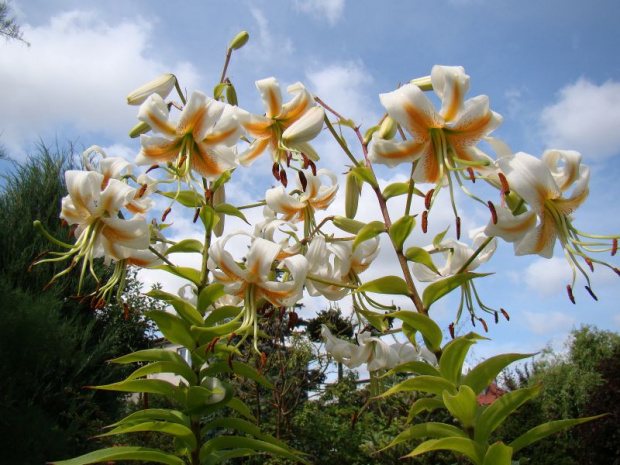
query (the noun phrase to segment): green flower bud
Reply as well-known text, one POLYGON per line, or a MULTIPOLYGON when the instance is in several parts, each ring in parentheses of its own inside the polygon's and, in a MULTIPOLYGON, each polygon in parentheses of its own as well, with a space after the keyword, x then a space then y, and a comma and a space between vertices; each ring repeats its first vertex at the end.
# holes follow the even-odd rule
MULTIPOLYGON (((225 203, 226 199, 225 187, 226 186, 222 185, 213 191, 213 206, 215 207, 221 203, 225 203)), ((225 222, 225 213, 218 213, 219 220, 213 229, 214 234, 219 238, 223 233, 225 222)))
POLYGON ((397 131, 398 127, 397 123, 390 117, 386 116, 382 123, 378 133, 379 137, 383 139, 392 139, 395 135, 397 131))
POLYGON ((163 99, 167 96, 176 84, 176 77, 172 74, 165 74, 147 83, 130 93, 127 97, 127 103, 130 105, 140 105, 151 95, 155 93, 160 95, 163 99))
POLYGON ((142 134, 149 132, 151 129, 149 125, 148 124, 144 122, 140 122, 131 130, 129 134, 130 138, 134 138, 138 137, 142 134))
POLYGON ((248 41, 249 39, 249 35, 247 31, 242 31, 233 38, 229 46, 229 50, 237 50, 244 46, 248 41))
POLYGON ((237 106, 238 104, 237 94, 235 89, 231 82, 226 88, 226 99, 227 101, 230 105, 237 106))
POLYGON ((429 91, 433 89, 431 81, 431 76, 427 76, 423 77, 411 80, 410 83, 411 83, 417 86, 422 90, 425 91, 429 91))
POLYGON ((362 186, 354 175, 350 172, 346 175, 345 194, 345 210, 347 218, 352 219, 355 217, 358 207, 358 203, 361 192, 362 186))

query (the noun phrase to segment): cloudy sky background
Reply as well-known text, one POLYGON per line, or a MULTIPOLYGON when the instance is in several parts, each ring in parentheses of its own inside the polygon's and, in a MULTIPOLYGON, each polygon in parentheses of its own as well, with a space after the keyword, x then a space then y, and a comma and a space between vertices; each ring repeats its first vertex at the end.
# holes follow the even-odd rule
MULTIPOLYGON (((590 198, 577 214, 576 226, 590 233, 611 234, 620 231, 618 198, 620 194, 620 63, 618 59, 620 3, 614 0, 551 0, 547 1, 471 0, 406 1, 330 0, 195 2, 144 2, 75 0, 12 0, 11 7, 30 47, 17 42, 0 43, 0 144, 17 161, 34 152, 37 142, 74 141, 81 149, 97 143, 111 154, 133 159, 140 145, 126 136, 136 121, 136 108, 125 106, 126 93, 164 72, 175 72, 186 91, 201 90, 209 95, 219 79, 227 44, 242 29, 250 31, 250 42, 234 56, 229 71, 243 107, 255 113, 264 112, 253 82, 274 75, 283 86, 300 81, 342 114, 369 128, 384 114, 377 95, 415 77, 429 75, 433 64, 462 65, 471 77, 470 96, 489 94, 492 109, 504 115, 504 124, 493 134, 507 142, 515 152, 524 151, 538 156, 547 148, 579 150, 592 170, 590 198)), ((480 270, 496 273, 478 284, 482 299, 488 306, 506 308, 512 319, 490 327, 491 342, 478 344, 474 354, 479 357, 506 351, 535 352, 550 341, 559 346, 569 330, 583 323, 614 330, 620 330, 620 283, 616 275, 598 266, 592 281, 600 302, 594 302, 580 285, 575 291, 577 305, 570 304, 565 291, 571 273, 558 246, 553 260, 536 257, 513 258, 510 244, 502 243, 493 260, 480 270)), ((250 169, 238 170, 228 190, 228 202, 240 205, 259 199, 272 182, 268 157, 264 157, 250 169)), ((440 198, 447 212, 435 206, 428 238, 416 230, 407 245, 421 245, 453 222, 446 191, 440 198)), ((347 159, 326 136, 315 144, 322 157, 320 166, 342 174, 347 159)), ((464 228, 480 227, 488 221, 488 212, 461 195, 464 228)), ((441 300, 432 310, 444 328, 451 322, 458 302, 457 296, 441 300)), ((173 210, 173 237, 199 236, 188 218, 173 210)), ((364 278, 395 274, 389 253, 384 253, 364 278)), ((379 169, 378 175, 384 183, 404 179, 404 171, 379 169)), ((162 281, 170 291, 180 284, 166 275, 150 275, 145 279, 162 281)), ((307 314, 325 307, 327 302, 306 300, 307 314)), ((376 211, 364 208, 358 218, 369 221, 376 211)), ((361 205, 371 205, 373 201, 366 188, 361 205)), ((189 263, 189 256, 174 256, 178 264, 189 263)), ((393 200, 394 211, 403 211, 402 201, 393 200)), ((260 220, 260 211, 247 213, 250 219, 260 220)), ((335 207, 343 210, 343 198, 338 199, 335 207)), ((461 332, 470 330, 469 323, 461 325, 461 332)), ((0 170, 7 170, 8 162, 0 162, 0 170)))

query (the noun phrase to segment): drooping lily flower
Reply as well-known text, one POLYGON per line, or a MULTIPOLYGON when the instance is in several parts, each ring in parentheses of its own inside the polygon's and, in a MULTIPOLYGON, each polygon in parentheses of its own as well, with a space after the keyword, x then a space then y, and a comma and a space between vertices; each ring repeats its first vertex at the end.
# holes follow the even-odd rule
POLYGON ((380 95, 381 103, 387 110, 389 116, 397 122, 410 134, 412 138, 401 142, 374 136, 370 153, 371 161, 393 167, 401 163, 418 161, 412 178, 417 182, 443 184, 451 170, 471 168, 482 169, 491 162, 490 158, 474 147, 476 144, 500 125, 502 120, 500 115, 490 110, 488 96, 482 95, 464 101, 465 94, 469 88, 469 78, 462 67, 434 66, 431 75, 431 82, 436 93, 442 100, 442 107, 439 112, 416 84, 408 84, 392 92, 380 95))
POLYGON ((275 212, 266 205, 263 209, 263 214, 264 220, 256 225, 254 231, 254 236, 263 238, 271 242, 277 242, 281 248, 276 260, 280 261, 289 256, 295 255, 300 253, 302 248, 301 243, 296 235, 297 228, 293 223, 277 218, 275 212), (278 231, 285 237, 280 240, 275 238, 278 231))
POLYGON ((149 165, 168 162, 173 163, 181 178, 194 171, 208 180, 216 179, 225 171, 236 166, 236 143, 241 133, 241 129, 233 116, 234 110, 230 106, 210 98, 200 92, 195 91, 190 96, 177 122, 172 121, 167 106, 161 96, 154 94, 147 98, 140 108, 138 118, 149 125, 158 136, 140 135, 142 148, 136 159, 137 165, 149 165))
POLYGON ((310 220, 314 218, 314 211, 319 210, 325 210, 333 201, 338 190, 338 185, 336 176, 330 171, 325 169, 320 169, 315 176, 310 173, 304 173, 307 184, 303 185, 300 177, 296 177, 299 195, 294 195, 288 194, 282 185, 268 190, 265 196, 266 203, 274 212, 281 213, 285 221, 297 222, 310 220), (321 181, 321 176, 326 176, 331 182, 331 186, 323 185, 321 181))
POLYGON ((264 116, 256 115, 241 111, 237 116, 241 124, 250 136, 256 138, 239 157, 239 161, 243 166, 248 166, 268 148, 274 162, 279 163, 286 159, 285 151, 293 151, 303 153, 311 159, 317 160, 318 156, 309 142, 319 134, 323 126, 324 116, 324 110, 320 107, 315 106, 314 98, 300 82, 287 87, 287 92, 293 95, 293 99, 286 104, 282 104, 282 94, 278 83, 274 77, 256 81, 256 86, 261 94, 266 112, 264 116))
POLYGON ((574 151, 548 150, 543 153, 542 160, 522 152, 518 153, 512 157, 502 157, 497 162, 507 181, 509 188, 517 194, 531 209, 515 214, 507 207, 496 207, 496 222, 490 221, 485 230, 485 234, 498 236, 509 242, 514 242, 515 255, 537 254, 546 258, 552 258, 555 243, 558 239, 573 270, 573 287, 576 279, 576 269, 579 269, 588 282, 587 290, 593 295, 589 285, 589 278, 576 258, 581 256, 592 269, 592 261, 611 268, 608 264, 589 256, 587 252, 601 252, 613 250, 613 245, 604 241, 618 240, 618 236, 594 236, 577 230, 572 223, 573 214, 586 199, 589 193, 589 168, 581 163, 581 154, 574 151))
POLYGON ((256 311, 256 305, 262 298, 277 307, 294 305, 301 297, 308 268, 308 263, 305 257, 298 255, 285 258, 279 263, 278 268, 285 270, 288 280, 278 281, 274 279, 272 269, 274 262, 280 251, 281 246, 261 238, 253 238, 243 266, 236 262, 231 254, 225 248, 228 241, 234 236, 247 233, 237 232, 228 235, 211 245, 209 252, 208 268, 212 271, 214 279, 224 285, 225 293, 245 299, 243 315, 243 321, 237 333, 242 333, 253 327, 254 331, 254 345, 258 352, 257 343, 258 323, 256 311))

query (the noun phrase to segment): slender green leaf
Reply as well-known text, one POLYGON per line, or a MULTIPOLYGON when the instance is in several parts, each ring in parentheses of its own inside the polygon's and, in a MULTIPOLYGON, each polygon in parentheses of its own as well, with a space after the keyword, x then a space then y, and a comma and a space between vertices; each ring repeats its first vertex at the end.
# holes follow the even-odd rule
POLYGON ((225 417, 215 419, 204 425, 201 431, 201 435, 204 437, 212 430, 216 428, 232 429, 236 431, 248 434, 256 438, 289 450, 291 448, 284 442, 271 435, 262 433, 261 428, 258 426, 245 420, 237 418, 225 417))
POLYGON ((179 364, 186 363, 182 357, 178 354, 176 352, 164 349, 145 349, 114 359, 110 360, 110 363, 116 363, 123 364, 139 362, 150 362, 161 361, 178 363, 179 364))
POLYGON ((145 294, 148 296, 170 303, 175 309, 180 317, 190 324, 201 326, 204 325, 204 320, 201 315, 192 304, 176 295, 170 294, 164 291, 156 289, 153 289, 145 294))
POLYGON ((470 458, 476 465, 481 464, 484 458, 484 450, 483 446, 468 438, 458 437, 451 437, 434 440, 429 440, 424 442, 417 447, 409 454, 403 457, 412 457, 423 454, 427 452, 438 450, 449 450, 463 454, 470 458))
POLYGON ((353 251, 363 242, 367 240, 371 239, 384 232, 386 232, 386 228, 384 223, 379 221, 372 221, 364 226, 357 234, 352 246, 353 251))
POLYGON ((389 234, 397 251, 401 251, 405 241, 409 236, 413 230, 415 226, 415 216, 407 215, 402 217, 396 221, 392 224, 389 230, 389 234))
POLYGON ((523 404, 532 398, 537 396, 541 388, 540 384, 532 387, 524 388, 509 392, 501 396, 485 409, 476 421, 475 436, 476 441, 482 442, 486 442, 493 431, 512 413, 523 404))
POLYGON ((211 192, 213 192, 225 184, 231 179, 233 170, 228 170, 222 173, 222 175, 216 180, 211 183, 210 188, 211 192))
POLYGON ((372 292, 382 294, 396 294, 410 296, 410 291, 406 283, 402 278, 395 276, 386 276, 361 285, 355 292, 372 292))
POLYGON ((154 421, 156 420, 176 423, 190 427, 190 418, 186 415, 179 411, 170 409, 145 409, 134 412, 123 419, 107 427, 114 427, 129 423, 133 424, 144 421, 154 421))
POLYGON ((220 463, 223 461, 235 458, 247 457, 261 453, 252 449, 247 449, 239 448, 241 449, 226 450, 214 452, 209 455, 201 464, 204 465, 215 465, 220 463))
POLYGON ((167 249, 164 255, 168 255, 174 253, 203 253, 203 243, 195 239, 186 239, 178 242, 167 249))
POLYGON ((135 447, 124 446, 101 449, 81 456, 73 459, 60 461, 50 462, 50 465, 83 465, 120 460, 137 460, 148 461, 170 465, 186 465, 184 460, 167 453, 162 452, 155 449, 140 447, 135 447))
MULTIPOLYGON (((212 326, 219 322, 227 319, 236 317, 243 309, 238 307, 232 306, 224 306, 214 309, 205 319, 205 326, 212 326)), ((214 293, 220 293, 214 290, 214 293)), ((222 296, 223 294, 223 287, 222 289, 222 296)), ((200 299, 199 304, 200 306, 200 299)))
POLYGON ((193 268, 176 266, 164 265, 159 265, 152 268, 155 269, 160 269, 168 272, 174 275, 188 280, 192 282, 197 285, 201 284, 200 283, 200 272, 193 268))
POLYGON ((200 327, 192 326, 191 330, 196 336, 198 340, 199 344, 203 344, 211 342, 213 339, 218 338, 229 335, 236 331, 242 324, 238 321, 232 321, 221 325, 206 327, 200 327))
POLYGON ((246 218, 240 210, 232 205, 226 203, 222 203, 215 206, 214 208, 216 212, 230 216, 234 216, 241 219, 246 223, 249 224, 246 218))
POLYGON ((496 442, 488 448, 484 460, 483 465, 511 465, 512 459, 513 449, 507 446, 501 442, 496 442))
POLYGON ((257 420, 251 412, 247 405, 238 398, 234 397, 228 401, 227 406, 231 408, 250 420, 256 422, 257 420))
POLYGON ((522 354, 510 353, 508 354, 503 354, 492 357, 484 361, 477 365, 463 378, 462 383, 471 387, 474 392, 480 393, 494 381, 502 370, 515 361, 534 356, 536 353, 528 354, 522 354))
POLYGON ((416 439, 429 437, 434 438, 461 437, 467 438, 467 434, 462 430, 455 426, 447 424, 435 422, 427 422, 412 426, 407 429, 394 438, 390 444, 381 450, 384 450, 395 446, 404 442, 416 439))
POLYGON ((382 193, 385 200, 398 196, 403 195, 407 193, 409 189, 409 183, 392 183, 386 186, 382 193))
POLYGON ((462 371, 462 367, 466 356, 471 346, 479 339, 484 339, 475 333, 467 333, 469 334, 456 338, 445 345, 442 354, 439 364, 439 370, 444 378, 454 383, 459 383, 462 371))
POLYGON ((154 362, 139 368, 127 377, 127 380, 140 378, 155 373, 171 373, 183 377, 190 385, 197 384, 197 376, 187 363, 165 362, 154 362))
POLYGON ((423 335, 429 346, 428 349, 433 352, 440 350, 443 337, 441 329, 432 319, 425 315, 417 312, 409 311, 397 311, 388 315, 397 318, 401 320, 418 331, 423 335))
POLYGON ((443 393, 443 400, 446 407, 454 417, 458 419, 462 423, 465 428, 471 428, 474 424, 478 409, 477 397, 473 390, 467 385, 460 386, 458 394, 452 395, 445 391, 443 393))
POLYGON ((425 362, 419 361, 410 361, 398 365, 380 377, 385 377, 397 373, 413 373, 421 375, 425 375, 441 377, 439 371, 433 366, 425 362))
POLYGON ((432 283, 424 290, 422 299, 425 307, 428 310, 432 304, 438 300, 470 280, 490 275, 492 273, 479 273, 465 272, 445 278, 441 280, 432 283))
MULTIPOLYGON (((203 289, 198 297, 197 310, 201 315, 205 314, 207 309, 212 305, 220 298, 225 294, 222 284, 214 282, 210 284, 203 289)), ((210 324, 205 321, 205 324, 210 324)))
POLYGON ((424 397, 416 400, 410 409, 407 420, 407 423, 409 423, 420 413, 424 411, 430 411, 434 410, 438 408, 446 408, 441 397, 436 397, 428 398, 424 397))
POLYGON ((443 378, 434 376, 420 375, 406 380, 389 389, 378 397, 380 398, 389 396, 398 392, 407 391, 419 391, 426 392, 438 395, 442 395, 443 391, 446 390, 452 393, 456 393, 456 387, 453 383, 443 378))
POLYGON ((512 448, 514 453, 529 445, 557 432, 590 421, 606 416, 607 414, 598 415, 590 417, 575 419, 559 420, 546 423, 533 428, 517 438, 511 443, 508 446, 512 448))
POLYGON ((173 191, 169 192, 162 192, 161 194, 169 198, 174 199, 182 205, 186 207, 193 208, 200 207, 204 203, 204 199, 197 193, 193 191, 180 191, 177 196, 177 191, 173 191))
POLYGON ((287 458, 291 460, 305 464, 310 464, 306 460, 300 457, 288 449, 260 440, 246 437, 234 436, 220 436, 211 439, 204 444, 200 451, 200 462, 204 461, 212 453, 223 449, 236 448, 246 448, 266 452, 278 456, 287 458))
POLYGON ((164 380, 152 379, 138 379, 136 380, 132 380, 119 382, 106 385, 95 386, 94 389, 137 393, 151 393, 164 395, 178 400, 181 396, 181 392, 178 387, 164 380))
POLYGON ((168 434, 178 437, 184 441, 190 449, 195 449, 197 445, 196 438, 191 429, 181 424, 162 421, 151 421, 137 424, 125 424, 103 434, 97 435, 98 438, 135 432, 156 432, 168 434))
POLYGON ((212 231, 213 229, 219 221, 218 215, 213 208, 205 204, 201 209, 199 214, 201 219, 207 231, 212 231))
POLYGON ((234 373, 257 382, 258 383, 269 389, 273 389, 273 383, 272 383, 262 376, 252 367, 244 363, 236 361, 232 361, 231 363, 221 361, 212 363, 202 370, 201 369, 201 374, 212 376, 223 372, 228 373, 234 373))
POLYGON ((437 249, 441 247, 441 243, 442 241, 449 229, 449 227, 448 226, 445 230, 436 235, 433 239, 433 247, 437 249))
POLYGON ((420 247, 408 247, 404 254, 407 259, 415 263, 421 264, 425 266, 435 273, 439 275, 440 274, 433 261, 430 254, 424 249, 420 247))
POLYGON ((146 316, 154 321, 166 339, 172 343, 179 344, 191 350, 197 347, 197 341, 193 336, 188 323, 179 317, 168 312, 160 310, 150 310, 152 311, 145 312, 146 316))

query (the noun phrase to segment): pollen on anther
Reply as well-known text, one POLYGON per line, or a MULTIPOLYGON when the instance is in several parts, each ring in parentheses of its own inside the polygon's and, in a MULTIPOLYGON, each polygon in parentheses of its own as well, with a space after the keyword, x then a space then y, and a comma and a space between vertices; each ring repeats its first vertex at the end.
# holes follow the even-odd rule
POLYGON ((585 288, 587 291, 595 301, 598 301, 598 299, 597 297, 589 286, 586 285, 585 288))
POLYGON ((274 162, 272 169, 272 173, 275 179, 279 181, 280 181, 280 166, 278 162, 274 162))
POLYGON ((567 292, 570 300, 573 304, 577 304, 576 303, 572 290, 572 287, 569 285, 566 286, 567 292))
POLYGON ((510 192, 510 190, 508 182, 504 174, 500 172, 499 171, 498 176, 498 177, 502 186, 502 191, 504 195, 508 195, 510 192))
POLYGON ((460 217, 457 216, 456 219, 456 236, 457 240, 459 240, 461 235, 461 221, 460 217))
POLYGON ((147 183, 143 184, 138 192, 136 198, 142 198, 144 195, 147 189, 148 185, 146 184, 147 183))
POLYGON ((311 159, 310 161, 309 159, 308 164, 310 167, 313 175, 316 176, 317 172, 317 169, 315 164, 311 159))
POLYGON ((591 271, 594 272, 594 268, 592 260, 588 257, 584 257, 584 259, 591 271))
POLYGON ((611 255, 613 256, 617 253, 618 247, 618 239, 616 238, 614 238, 612 242, 612 246, 611 255))
POLYGON ((467 170, 468 173, 471 181, 473 182, 471 183, 475 183, 476 180, 474 172, 472 168, 470 167, 468 167, 467 170))
POLYGON ((427 233, 428 225, 428 210, 425 210, 422 214, 422 225, 421 225, 423 233, 427 233))
POLYGON ((171 209, 170 207, 166 209, 163 214, 161 220, 163 223, 166 219, 166 218, 171 211, 171 209))
POLYGON ((488 332, 488 328, 487 324, 484 319, 480 318, 477 319, 482 323, 482 324, 484 328, 485 332, 488 332))
POLYGON ((159 165, 157 164, 155 164, 151 166, 147 169, 146 174, 147 174, 151 171, 155 169, 159 168, 159 165))
POLYGON ((431 206, 431 203, 432 199, 435 189, 430 189, 425 196, 425 206, 426 210, 429 210, 431 206))
POLYGON ((502 308, 500 310, 503 315, 506 319, 508 321, 510 321, 510 317, 508 313, 502 308))
POLYGON ((201 209, 201 207, 197 207, 195 211, 195 213, 193 219, 193 223, 196 223, 198 218, 199 218, 200 213, 201 209))
POLYGON ((493 224, 497 224, 498 220, 497 213, 494 204, 490 201, 488 201, 488 204, 487 204, 490 210, 492 216, 492 220, 493 224))
POLYGON ((284 187, 287 187, 288 181, 286 171, 282 170, 280 173, 280 181, 284 187))

